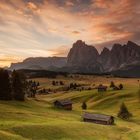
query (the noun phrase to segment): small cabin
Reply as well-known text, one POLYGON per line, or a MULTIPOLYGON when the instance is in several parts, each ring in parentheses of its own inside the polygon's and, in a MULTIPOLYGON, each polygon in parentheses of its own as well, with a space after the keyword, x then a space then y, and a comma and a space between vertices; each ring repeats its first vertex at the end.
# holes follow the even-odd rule
POLYGON ((54 103, 54 105, 55 107, 67 110, 72 110, 72 101, 70 100, 56 100, 54 103))
POLYGON ((97 86, 98 92, 102 92, 107 91, 107 86, 105 86, 101 84, 100 86, 99 84, 98 88, 97 86))
POLYGON ((83 121, 86 122, 90 122, 99 124, 108 125, 113 125, 114 123, 114 117, 112 116, 101 114, 95 114, 89 113, 85 113, 83 116, 83 121))

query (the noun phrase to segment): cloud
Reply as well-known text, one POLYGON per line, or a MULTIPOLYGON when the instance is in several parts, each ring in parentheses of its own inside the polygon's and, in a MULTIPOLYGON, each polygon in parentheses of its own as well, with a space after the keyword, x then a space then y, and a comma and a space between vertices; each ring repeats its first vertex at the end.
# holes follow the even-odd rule
POLYGON ((73 34, 80 34, 80 32, 78 31, 72 31, 73 34))
POLYGON ((74 3, 71 1, 66 1, 65 4, 67 6, 74 6, 74 3))
POLYGON ((55 56, 66 57, 69 51, 70 47, 69 45, 69 47, 65 45, 64 45, 57 47, 53 49, 50 49, 50 51, 51 51, 53 56, 55 56))
POLYGON ((139 39, 140 31, 140 11, 139 13, 140 5, 140 0, 120 0, 118 3, 118 0, 106 0, 108 1, 100 0, 61 0, 9 0, 1 0, 0 7, 0 48, 1 54, 13 57, 15 56, 18 61, 28 57, 36 56, 40 55, 45 56, 59 55, 66 56, 68 50, 73 43, 78 39, 84 40, 88 43, 97 45, 98 50, 107 45, 108 46, 115 42, 124 42, 130 40, 140 43, 139 39), (61 46, 65 43, 64 47, 61 46))

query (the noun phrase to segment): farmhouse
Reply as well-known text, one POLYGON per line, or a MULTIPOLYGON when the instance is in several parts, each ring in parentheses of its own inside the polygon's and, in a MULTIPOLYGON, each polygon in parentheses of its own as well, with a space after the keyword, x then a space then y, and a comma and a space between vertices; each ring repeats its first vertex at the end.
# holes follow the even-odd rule
POLYGON ((100 114, 96 114, 86 113, 83 115, 83 121, 86 122, 91 122, 99 124, 109 125, 113 125, 114 123, 114 117, 112 116, 100 114))
POLYGON ((72 110, 72 101, 70 100, 57 100, 54 102, 54 106, 58 108, 61 108, 67 110, 72 110))
POLYGON ((98 91, 99 92, 107 91, 107 86, 104 86, 101 84, 97 87, 98 91))

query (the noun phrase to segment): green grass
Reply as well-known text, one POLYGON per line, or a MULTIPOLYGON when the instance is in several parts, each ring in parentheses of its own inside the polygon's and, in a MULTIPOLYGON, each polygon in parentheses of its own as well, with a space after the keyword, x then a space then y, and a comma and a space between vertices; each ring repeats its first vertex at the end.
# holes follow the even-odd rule
MULTIPOLYGON (((77 83, 80 79, 80 83, 85 83, 90 85, 95 84, 103 83, 108 85, 112 79, 115 83, 119 84, 120 82, 124 84, 124 90, 120 91, 114 91, 110 90, 101 94, 95 90, 78 92, 80 91, 73 91, 66 93, 59 93, 47 95, 40 95, 35 99, 29 99, 24 102, 10 101, 0 101, 0 140, 140 140, 140 104, 137 93, 138 89, 137 80, 135 79, 106 78, 104 77, 92 77, 84 76, 73 80, 77 83), (115 125, 111 126, 108 126, 91 123, 84 123, 82 120, 81 115, 85 112, 81 110, 81 105, 83 101, 87 101, 88 108, 87 112, 92 112, 103 113, 115 116, 115 125), (52 103, 57 99, 71 99, 74 103, 73 107, 73 111, 66 111, 57 109, 52 106, 52 103), (132 119, 128 121, 124 121, 116 117, 119 110, 120 104, 124 101, 127 106, 129 110, 133 115, 132 119)), ((47 87, 51 86, 52 79, 35 79, 40 81, 42 87, 47 87)), ((60 80, 65 80, 65 82, 71 82, 73 79, 66 78, 60 80)))

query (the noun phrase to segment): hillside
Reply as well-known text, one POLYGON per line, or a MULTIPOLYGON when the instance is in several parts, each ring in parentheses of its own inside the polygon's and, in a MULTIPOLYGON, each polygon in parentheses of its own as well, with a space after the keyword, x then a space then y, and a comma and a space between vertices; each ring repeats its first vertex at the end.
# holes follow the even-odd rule
MULTIPOLYGON (((74 81, 82 83, 91 84, 96 84, 103 83, 107 85, 113 80, 116 84, 123 83, 124 85, 124 90, 120 91, 113 91, 110 89, 106 92, 102 94, 98 94, 97 90, 85 91, 80 92, 78 91, 71 91, 67 93, 60 93, 45 95, 38 95, 36 99, 25 100, 27 102, 18 102, 14 101, 8 102, 4 101, 0 101, 0 140, 62 140, 122 140, 140 140, 140 131, 139 133, 140 125, 140 104, 138 101, 138 94, 137 96, 138 86, 137 79, 123 79, 117 78, 95 77, 80 77, 75 79, 71 78, 71 79, 61 77, 58 79, 66 82, 70 82, 74 81), (81 103, 87 100, 88 108, 87 112, 94 112, 103 113, 115 116, 115 126, 107 126, 89 123, 82 122, 81 115, 84 113, 81 109, 81 103), (73 111, 67 111, 56 109, 52 106, 52 102, 57 99, 72 99, 74 104, 73 111), (116 117, 120 105, 123 100, 125 102, 130 112, 133 113, 133 118, 129 121, 124 121, 116 117)), ((34 79, 40 81, 42 87, 50 87, 50 84, 53 79, 43 79, 34 79)))

